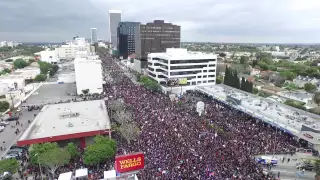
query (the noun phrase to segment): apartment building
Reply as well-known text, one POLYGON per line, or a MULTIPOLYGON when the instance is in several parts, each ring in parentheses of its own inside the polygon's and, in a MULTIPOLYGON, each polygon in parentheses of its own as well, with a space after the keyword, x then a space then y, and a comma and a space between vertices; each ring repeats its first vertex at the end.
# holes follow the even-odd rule
POLYGON ((174 80, 183 81, 183 83, 180 83, 179 86, 192 86, 194 87, 200 85, 215 85, 216 81, 216 72, 217 56, 213 54, 208 54, 200 52, 195 52, 187 51, 187 49, 173 48, 167 48, 165 53, 152 53, 148 55, 148 76, 155 80, 163 86, 166 87, 170 86, 167 82, 174 80))
POLYGON ((140 25, 141 47, 141 56, 145 58, 147 58, 148 54, 151 53, 155 53, 166 52, 167 47, 168 48, 180 48, 181 40, 181 30, 180 26, 172 24, 173 23, 165 23, 164 20, 156 20, 153 22, 140 25))

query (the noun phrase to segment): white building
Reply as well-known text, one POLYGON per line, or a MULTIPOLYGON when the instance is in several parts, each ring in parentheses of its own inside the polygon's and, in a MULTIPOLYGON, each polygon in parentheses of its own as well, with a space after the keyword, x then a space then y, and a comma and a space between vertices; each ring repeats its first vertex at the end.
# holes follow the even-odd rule
POLYGON ((40 74, 40 68, 36 67, 27 67, 25 68, 16 70, 16 71, 11 74, 11 76, 15 75, 19 76, 23 76, 25 80, 29 80, 33 79, 38 75, 40 74))
POLYGON ((24 77, 20 76, 1 76, 0 79, 0 83, 7 83, 8 85, 9 90, 16 90, 23 89, 25 86, 25 81, 24 77))
POLYGON ((184 86, 190 86, 194 87, 200 85, 215 85, 216 77, 216 70, 217 56, 213 54, 208 54, 200 52, 191 52, 186 49, 174 48, 167 48, 165 53, 152 53, 148 55, 148 75, 159 83, 163 86, 167 85, 168 80, 179 80, 187 81, 184 86))
POLYGON ((91 39, 91 42, 92 44, 98 42, 97 33, 97 28, 91 28, 90 31, 91 35, 90 33, 91 37, 90 35, 91 39))
POLYGON ((40 54, 41 61, 49 63, 53 63, 54 64, 58 62, 59 62, 58 54, 56 50, 44 50, 46 51, 41 51, 40 54))
POLYGON ((90 43, 86 42, 85 38, 81 38, 77 37, 79 38, 75 38, 71 41, 67 42, 67 44, 60 47, 56 48, 58 56, 58 58, 62 59, 66 59, 71 60, 75 58, 77 54, 78 51, 83 51, 94 52, 91 47, 90 43))
POLYGON ((85 52, 81 52, 83 53, 78 53, 77 57, 76 57, 74 62, 75 74, 77 89, 77 94, 83 94, 83 90, 87 90, 88 89, 90 94, 97 93, 102 93, 103 89, 102 85, 103 83, 101 60, 98 56, 91 53, 86 54, 85 52))
POLYGON ((9 91, 9 84, 4 82, 0 82, 0 96, 2 96, 8 93, 9 91))

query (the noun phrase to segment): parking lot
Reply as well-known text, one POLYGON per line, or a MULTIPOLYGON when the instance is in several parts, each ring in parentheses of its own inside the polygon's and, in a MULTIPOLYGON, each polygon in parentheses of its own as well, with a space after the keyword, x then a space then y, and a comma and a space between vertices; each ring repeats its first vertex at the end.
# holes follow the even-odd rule
POLYGON ((0 144, 4 149, 1 151, 0 149, 0 158, 3 158, 7 152, 7 151, 12 145, 16 143, 17 140, 21 135, 27 128, 29 124, 28 121, 29 120, 32 122, 34 119, 35 114, 37 114, 40 110, 27 111, 29 109, 25 106, 36 105, 41 105, 57 103, 58 102, 71 100, 75 98, 75 96, 68 95, 68 93, 75 94, 76 90, 76 84, 44 84, 22 104, 22 107, 20 108, 20 112, 16 112, 19 116, 19 120, 20 125, 16 125, 16 121, 10 121, 9 123, 0 134, 0 144), (20 132, 16 135, 15 132, 18 128, 20 132))

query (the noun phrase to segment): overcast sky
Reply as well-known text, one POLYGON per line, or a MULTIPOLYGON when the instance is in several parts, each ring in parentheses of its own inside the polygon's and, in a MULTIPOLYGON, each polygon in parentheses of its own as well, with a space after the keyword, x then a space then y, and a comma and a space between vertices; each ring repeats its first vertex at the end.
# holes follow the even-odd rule
POLYGON ((107 39, 108 35, 108 10, 113 9, 122 10, 122 21, 150 22, 156 19, 164 19, 165 21, 180 25, 182 30, 181 35, 183 41, 213 42, 272 43, 320 43, 320 0, 209 0, 0 0, 0 40, 10 40, 28 42, 61 42, 70 39, 76 35, 83 37, 90 37, 90 27, 98 28, 98 39, 107 39))

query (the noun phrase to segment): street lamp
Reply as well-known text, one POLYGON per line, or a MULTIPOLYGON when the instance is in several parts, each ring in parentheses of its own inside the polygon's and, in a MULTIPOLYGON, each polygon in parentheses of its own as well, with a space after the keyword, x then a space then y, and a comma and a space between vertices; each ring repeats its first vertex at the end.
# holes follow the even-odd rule
POLYGON ((41 176, 41 179, 43 180, 42 170, 41 167, 38 154, 37 153, 33 156, 37 157, 38 162, 41 176))

